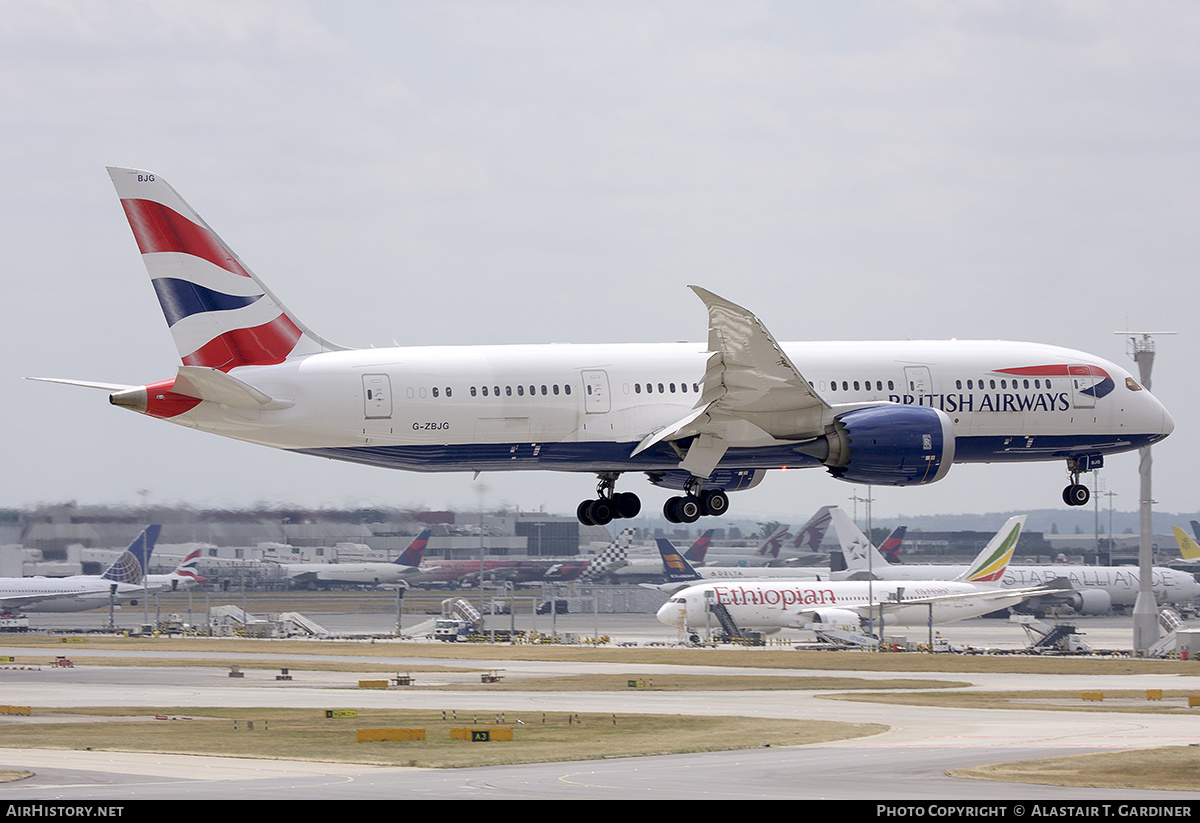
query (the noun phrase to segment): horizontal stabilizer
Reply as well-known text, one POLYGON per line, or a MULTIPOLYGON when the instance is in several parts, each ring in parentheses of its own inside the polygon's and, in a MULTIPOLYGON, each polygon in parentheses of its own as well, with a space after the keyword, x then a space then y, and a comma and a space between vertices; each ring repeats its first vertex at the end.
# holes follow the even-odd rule
POLYGON ((217 369, 193 366, 180 366, 174 383, 173 391, 180 394, 234 408, 260 410, 288 408, 295 404, 291 400, 276 400, 258 389, 217 369))
POLYGON ((124 384, 104 383, 53 378, 35 377, 27 377, 26 379, 42 382, 55 383, 80 387, 97 389, 109 392, 120 392, 140 387, 124 384))

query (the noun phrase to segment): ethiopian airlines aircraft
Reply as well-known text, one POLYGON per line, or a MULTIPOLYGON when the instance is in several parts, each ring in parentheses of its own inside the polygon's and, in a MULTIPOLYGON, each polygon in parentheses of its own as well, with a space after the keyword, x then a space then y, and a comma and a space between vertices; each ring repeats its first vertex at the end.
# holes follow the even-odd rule
MULTIPOLYGON (((998 584, 1006 589, 1023 589, 1062 580, 1070 585, 1030 600, 1028 607, 1037 610, 1067 604, 1079 614, 1096 615, 1108 613, 1113 606, 1129 607, 1135 604, 1138 593, 1139 568, 1135 565, 1098 566, 1059 564, 1023 565, 1008 563, 998 584)), ((955 579, 968 567, 959 565, 913 564, 891 564, 883 557, 845 515, 842 522, 834 521, 848 569, 833 576, 838 579, 857 580, 873 579, 889 581, 955 579)), ((1155 566, 1151 570, 1152 587, 1157 603, 1180 604, 1200 598, 1200 584, 1190 572, 1155 566)), ((1016 534, 1024 527, 1025 515, 1009 518, 993 541, 1006 534, 1019 522, 1016 534)), ((1009 549, 1010 560, 1016 541, 1015 536, 1009 549)), ((1182 531, 1175 526, 1177 536, 1182 531)))
POLYGON ((548 470, 596 474, 598 494, 577 507, 580 521, 600 525, 641 511, 637 494, 615 490, 622 473, 644 473, 655 486, 681 491, 663 506, 668 521, 687 522, 728 510, 727 492, 755 487, 769 469, 820 467, 851 483, 905 486, 931 483, 945 477, 954 462, 1065 461, 1072 480, 1062 494, 1068 505, 1083 505, 1090 495, 1078 476, 1099 466, 1105 455, 1133 450, 1161 440, 1174 429, 1170 415, 1123 368, 1083 352, 1033 343, 941 341, 779 343, 753 313, 702 288, 692 287, 709 312, 705 343, 438 347, 350 349, 326 341, 297 319, 162 177, 147 171, 108 169, 183 362, 175 375, 140 387, 56 380, 110 390, 112 404, 188 427, 295 452, 378 466, 426 472, 548 470))
POLYGON ((967 570, 951 580, 862 581, 747 580, 699 581, 697 572, 678 555, 663 557, 671 580, 692 580, 694 584, 676 593, 656 612, 659 621, 683 630, 701 628, 709 622, 709 611, 721 606, 739 629, 772 632, 787 628, 803 628, 811 624, 830 624, 860 630, 863 620, 882 619, 884 625, 921 626, 954 622, 1014 606, 1032 597, 1049 593, 1063 584, 1059 581, 1022 588, 1003 589, 997 585, 1011 556, 1024 521, 1024 515, 1013 519, 986 545, 967 570))

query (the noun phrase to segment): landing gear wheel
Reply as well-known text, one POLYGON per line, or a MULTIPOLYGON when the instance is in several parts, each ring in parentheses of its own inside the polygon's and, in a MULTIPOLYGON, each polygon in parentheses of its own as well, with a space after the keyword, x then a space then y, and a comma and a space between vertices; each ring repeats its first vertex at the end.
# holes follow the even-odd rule
POLYGON ((1076 483, 1072 483, 1063 490, 1063 500, 1069 506, 1085 506, 1090 500, 1090 490, 1084 485, 1076 483))
POLYGON ((614 486, 619 473, 604 473, 599 475, 600 481, 597 487, 597 498, 581 502, 577 508, 577 518, 582 525, 591 526, 603 526, 615 519, 635 518, 641 511, 641 499, 634 493, 614 493, 614 486))
POLYGON ((583 500, 577 508, 577 518, 582 525, 589 526, 597 525, 590 518, 589 510, 593 501, 589 500, 583 500))
POLYGON ((712 516, 719 516, 725 514, 728 510, 729 503, 727 494, 723 490, 717 490, 701 492, 700 499, 704 515, 712 516))
POLYGON ((614 495, 613 502, 617 518, 626 519, 634 518, 640 513, 641 507, 641 501, 637 494, 627 492, 614 495))
POLYGON ((676 505, 680 498, 676 497, 671 497, 664 503, 663 510, 663 516, 668 522, 677 524, 681 522, 676 511, 676 505))
POLYGON ((603 526, 611 522, 614 518, 614 510, 612 505, 608 500, 602 499, 599 499, 589 502, 587 515, 594 525, 603 526))
POLYGON ((690 495, 681 497, 671 497, 666 503, 663 510, 665 519, 673 523, 695 523, 701 515, 701 505, 698 499, 690 495))

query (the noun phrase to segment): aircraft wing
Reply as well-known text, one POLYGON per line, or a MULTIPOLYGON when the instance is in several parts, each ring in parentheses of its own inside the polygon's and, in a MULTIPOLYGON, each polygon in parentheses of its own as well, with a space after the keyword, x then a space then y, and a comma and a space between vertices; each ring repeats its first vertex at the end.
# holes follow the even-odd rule
POLYGON ((700 287, 690 286, 707 306, 709 316, 708 359, 699 400, 693 411, 679 421, 647 436, 634 451, 635 455, 659 443, 697 437, 680 466, 699 476, 709 476, 731 441, 759 438, 802 439, 820 434, 822 413, 830 407, 811 387, 762 322, 751 312, 700 287))

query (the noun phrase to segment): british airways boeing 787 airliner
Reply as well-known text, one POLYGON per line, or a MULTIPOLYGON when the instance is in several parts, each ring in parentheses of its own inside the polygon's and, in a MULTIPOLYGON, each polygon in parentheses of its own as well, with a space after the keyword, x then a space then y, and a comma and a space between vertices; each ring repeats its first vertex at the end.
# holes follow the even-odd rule
POLYGON ((859 484, 922 485, 944 478, 954 462, 1065 461, 1072 480, 1062 493, 1067 505, 1085 504, 1090 494, 1078 476, 1101 465, 1104 456, 1153 444, 1170 434, 1174 422, 1159 402, 1121 367, 1083 352, 1034 343, 946 341, 778 343, 755 314, 706 290, 692 287, 708 310, 708 337, 705 343, 427 347, 353 350, 328 342, 299 321, 162 177, 146 171, 110 167, 112 178, 183 362, 172 378, 142 386, 56 381, 108 389, 112 404, 192 428, 292 451, 378 466, 425 472, 543 470, 594 473, 599 479, 596 497, 580 503, 577 514, 583 523, 602 524, 640 512, 638 495, 615 490, 621 473, 642 472, 657 486, 684 492, 667 500, 663 514, 675 523, 726 512, 729 491, 755 487, 768 469, 822 466, 838 479, 859 484))

